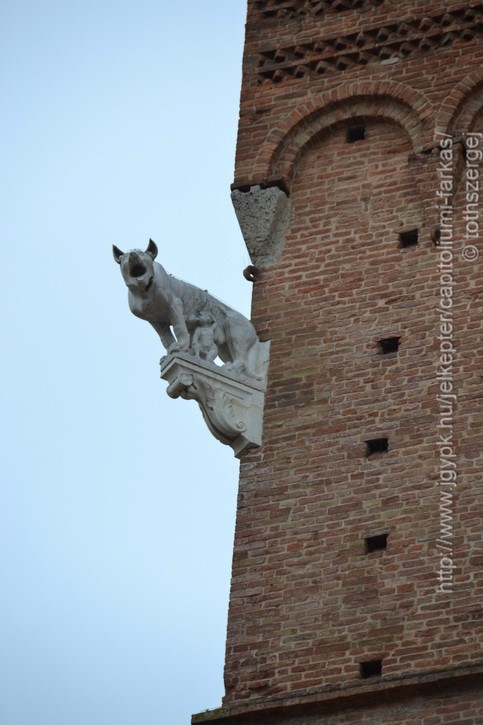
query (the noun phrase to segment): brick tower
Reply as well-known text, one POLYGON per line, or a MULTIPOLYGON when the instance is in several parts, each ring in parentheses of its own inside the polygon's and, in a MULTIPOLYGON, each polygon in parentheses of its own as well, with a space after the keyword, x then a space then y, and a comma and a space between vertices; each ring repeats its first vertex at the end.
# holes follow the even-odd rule
POLYGON ((233 201, 252 260, 253 320, 261 339, 271 343, 262 446, 242 455, 225 668, 226 695, 221 709, 194 716, 193 722, 233 723, 437 725, 483 723, 481 459, 483 409, 481 347, 482 292, 481 177, 483 142, 483 53, 480 43, 483 3, 450 0, 249 0, 233 201))

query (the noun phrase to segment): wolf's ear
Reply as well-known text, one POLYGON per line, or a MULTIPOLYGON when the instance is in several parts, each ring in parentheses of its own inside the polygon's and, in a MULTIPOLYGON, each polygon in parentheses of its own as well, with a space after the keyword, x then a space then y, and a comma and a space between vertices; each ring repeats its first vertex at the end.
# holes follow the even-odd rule
POLYGON ((145 251, 153 258, 153 261, 155 259, 158 253, 158 249, 156 244, 155 243, 152 239, 149 239, 149 243, 145 251))
POLYGON ((121 257, 122 257, 124 253, 116 246, 114 244, 112 248, 114 258, 117 263, 120 264, 121 257))

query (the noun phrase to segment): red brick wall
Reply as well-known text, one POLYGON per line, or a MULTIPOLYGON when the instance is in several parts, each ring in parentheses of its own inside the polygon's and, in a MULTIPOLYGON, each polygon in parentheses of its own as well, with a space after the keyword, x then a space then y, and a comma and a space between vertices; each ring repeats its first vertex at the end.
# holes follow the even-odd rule
MULTIPOLYGON (((378 683, 476 664, 481 658, 481 496, 482 392, 481 363, 482 261, 463 261, 464 175, 455 202, 454 288, 453 310, 456 354, 454 385, 458 395, 454 434, 459 480, 454 501, 454 591, 438 592, 439 561, 438 406, 439 254, 431 235, 438 217, 434 205, 439 176, 435 129, 456 131, 456 143, 464 131, 483 130, 481 106, 481 51, 473 19, 482 3, 364 2, 357 9, 334 13, 335 3, 326 2, 326 13, 315 14, 315 2, 250 1, 249 6, 235 186, 242 188, 279 177, 290 191, 292 213, 281 260, 264 271, 254 286, 253 319, 262 339, 272 341, 264 427, 264 445, 243 457, 241 470, 225 671, 226 707, 361 684, 360 662, 382 659, 382 676, 365 681, 378 683), (366 554, 364 538, 387 532, 386 550, 366 554), (378 353, 378 339, 400 336, 399 352, 386 357, 378 353), (367 457, 365 440, 387 436, 390 450, 367 457), (366 125, 366 140, 347 144, 346 130, 355 123, 366 125), (418 228, 418 245, 400 249, 399 232, 418 228), (311 64, 318 54, 326 58, 321 75, 311 64), (401 56, 398 62, 386 64, 387 52, 401 56), (350 52, 359 32, 361 53, 350 52)), ((387 703, 323 722, 447 723, 480 722, 468 697, 456 709, 461 719, 421 709, 421 699, 397 713, 387 703)), ((454 146, 455 172, 462 169, 461 145, 454 146)), ((321 722, 299 716, 292 723, 321 722)))
MULTIPOLYGON (((377 4, 365 1, 362 8, 343 12, 328 12, 317 15, 296 13, 285 18, 262 18, 257 1, 250 0, 248 7, 243 82, 241 96, 239 136, 237 146, 235 185, 257 183, 271 171, 267 157, 285 135, 291 122, 302 119, 311 105, 317 106, 322 98, 325 103, 331 92, 344 94, 344 88, 350 84, 369 95, 377 85, 381 94, 387 87, 390 96, 406 99, 421 116, 429 115, 429 129, 431 133, 443 109, 457 107, 460 100, 458 83, 463 85, 463 94, 477 93, 477 79, 467 79, 473 72, 479 77, 481 89, 481 47, 478 35, 472 37, 478 19, 472 21, 469 12, 481 20, 481 2, 436 2, 432 0, 386 0, 377 4), (312 59, 326 56, 331 63, 338 58, 347 58, 350 63, 345 70, 330 67, 322 74, 304 67, 312 59), (279 65, 283 77, 276 82, 261 75, 264 69, 279 65), (278 60, 260 66, 264 59, 263 52, 276 51, 278 60), (354 45, 370 62, 363 66, 353 50, 354 45), (287 69, 295 70, 299 66, 305 75, 299 78, 287 74, 287 69), (389 53, 402 57, 395 63, 387 63, 389 53), (295 49, 301 56, 299 65, 295 54, 286 49, 295 49), (359 33, 367 33, 360 42, 356 39, 359 33), (316 46, 325 42, 319 52, 316 46), (385 31, 380 38, 377 31, 385 31)), ((309 6, 311 0, 306 3, 285 3, 309 6)))

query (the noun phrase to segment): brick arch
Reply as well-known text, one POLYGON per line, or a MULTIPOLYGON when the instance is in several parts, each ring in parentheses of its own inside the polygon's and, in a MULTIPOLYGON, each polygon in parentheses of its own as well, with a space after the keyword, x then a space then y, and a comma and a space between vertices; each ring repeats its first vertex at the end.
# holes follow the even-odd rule
POLYGON ((436 133, 462 132, 469 129, 472 120, 476 114, 483 107, 483 69, 479 69, 474 71, 457 84, 441 105, 436 118, 436 133))
POLYGON ((430 102, 422 93, 400 83, 391 81, 355 83, 335 88, 308 102, 293 112, 274 129, 270 131, 258 155, 255 166, 260 169, 264 169, 267 177, 281 176, 290 179, 295 162, 304 147, 313 137, 332 125, 351 118, 362 117, 376 117, 392 119, 406 130, 411 140, 414 150, 418 151, 432 139, 432 108, 430 102))

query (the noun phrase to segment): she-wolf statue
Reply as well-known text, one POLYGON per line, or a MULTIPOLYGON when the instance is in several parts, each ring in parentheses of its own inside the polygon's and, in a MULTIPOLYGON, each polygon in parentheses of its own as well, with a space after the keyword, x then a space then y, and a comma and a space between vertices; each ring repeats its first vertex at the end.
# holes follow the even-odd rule
POLYGON ((160 264, 154 261, 158 253, 157 245, 150 239, 145 251, 135 249, 125 253, 113 245, 114 260, 120 265, 122 275, 129 290, 128 297, 129 307, 134 315, 149 322, 157 332, 168 354, 180 351, 203 357, 211 362, 214 358, 213 346, 199 345, 200 335, 211 334, 219 357, 225 364, 226 370, 255 377, 260 343, 252 323, 240 313, 232 309, 205 291, 168 274, 160 264))

